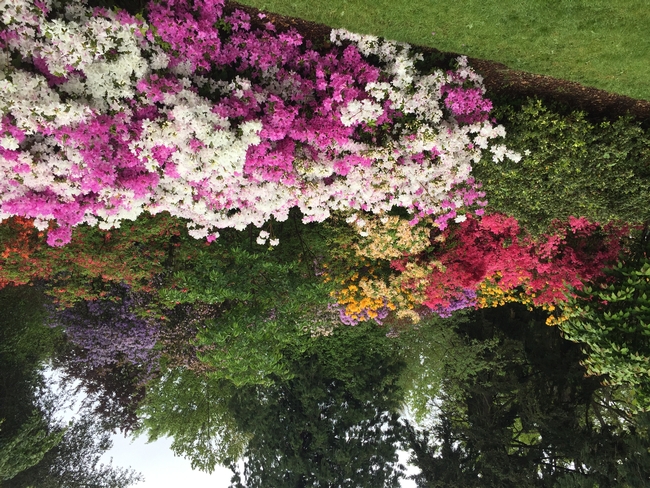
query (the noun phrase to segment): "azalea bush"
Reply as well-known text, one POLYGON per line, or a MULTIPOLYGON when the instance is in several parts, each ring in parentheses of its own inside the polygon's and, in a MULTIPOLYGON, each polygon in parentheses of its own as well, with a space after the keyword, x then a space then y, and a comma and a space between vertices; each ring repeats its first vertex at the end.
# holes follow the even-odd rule
POLYGON ((83 362, 93 369, 106 367, 112 364, 129 363, 143 368, 148 371, 156 370, 158 353, 154 349, 159 331, 159 327, 151 318, 147 319, 138 316, 136 309, 146 304, 146 298, 133 293, 127 285, 114 287, 106 297, 100 300, 80 302, 69 308, 52 312, 48 322, 49 327, 61 327, 70 342, 78 348, 78 356, 70 359, 71 362, 83 362))
MULTIPOLYGON (((599 276, 606 265, 616 260, 621 249, 620 237, 626 230, 610 225, 602 227, 583 218, 570 217, 567 223, 555 222, 553 233, 536 240, 527 237, 514 218, 493 213, 479 220, 467 219, 456 231, 445 236, 445 240, 450 240, 444 253, 436 256, 442 265, 428 277, 425 291, 427 307, 443 312, 452 304, 449 299, 456 294, 461 301, 468 288, 476 293, 478 284, 488 279, 500 289, 507 292, 516 292, 520 289, 531 298, 533 305, 547 307, 564 300, 567 286, 581 287, 583 281, 589 281, 599 276)), ((483 305, 495 305, 486 300, 483 305)), ((404 266, 397 261, 393 266, 404 266)))
POLYGON ((396 311, 396 317, 418 322, 422 313, 433 312, 447 318, 457 309, 501 306, 508 302, 519 302, 531 307, 541 307, 552 313, 558 303, 566 301, 568 286, 580 290, 584 283, 601 278, 605 267, 616 261, 622 250, 622 237, 629 231, 626 226, 610 224, 602 226, 582 218, 571 217, 566 223, 555 221, 552 233, 534 238, 521 229, 514 218, 499 214, 463 217, 442 230, 435 222, 422 222, 414 226, 394 215, 371 219, 357 229, 359 236, 351 246, 348 262, 362 261, 365 268, 382 271, 353 276, 355 283, 343 285, 335 295, 351 319, 367 318, 378 312, 375 301, 383 299, 382 306, 396 311), (351 291, 357 292, 354 302, 350 299, 351 291))
POLYGON ((492 104, 483 98, 481 80, 461 56, 456 70, 419 73, 408 45, 333 30, 331 47, 317 51, 293 29, 279 34, 270 22, 265 29, 251 29, 249 16, 240 10, 223 17, 222 2, 153 1, 147 5, 147 19, 73 2, 55 9, 50 2, 10 1, 2 4, 0 75, 2 91, 0 141, 0 219, 16 216, 32 218, 37 229, 46 231, 50 246, 70 243, 72 228, 83 223, 108 230, 147 211, 154 214, 166 211, 187 221, 193 237, 215 239, 220 228, 243 229, 250 224, 260 227, 271 218, 286 220, 290 208, 299 206, 305 221, 323 221, 332 211, 354 209, 380 214, 396 206, 407 209, 415 219, 433 215, 442 222, 461 214, 480 198, 469 178, 471 165, 488 150, 496 161, 520 156, 493 142, 505 133, 487 117, 492 104), (468 198, 463 202, 449 198, 453 189, 466 187, 468 198))
POLYGON ((59 306, 69 306, 81 300, 90 300, 101 298, 109 293, 112 285, 126 284, 136 291, 153 292, 157 280, 165 274, 176 248, 180 246, 184 224, 164 212, 155 216, 144 214, 128 225, 108 231, 85 225, 75 227, 68 245, 56 248, 46 244, 45 232, 35 229, 32 218, 12 217, 0 223, 0 245, 4 251, 0 255, 0 286, 26 284, 47 281, 46 292, 55 298, 59 306))

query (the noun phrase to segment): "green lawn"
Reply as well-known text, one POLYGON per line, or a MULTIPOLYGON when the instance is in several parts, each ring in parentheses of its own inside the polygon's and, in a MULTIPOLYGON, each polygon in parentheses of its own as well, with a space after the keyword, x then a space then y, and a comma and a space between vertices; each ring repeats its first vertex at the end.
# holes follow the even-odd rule
POLYGON ((410 43, 431 46, 439 49, 502 62, 512 68, 562 78, 640 99, 650 100, 650 0, 391 0, 330 0, 323 2, 308 0, 239 0, 244 4, 280 14, 297 17, 356 32, 372 34, 410 43))

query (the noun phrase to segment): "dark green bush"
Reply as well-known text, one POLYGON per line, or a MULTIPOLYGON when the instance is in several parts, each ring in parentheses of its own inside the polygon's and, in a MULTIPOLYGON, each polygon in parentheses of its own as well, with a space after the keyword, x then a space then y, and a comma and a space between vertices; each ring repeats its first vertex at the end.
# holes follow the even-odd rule
POLYGON ((529 99, 521 105, 506 103, 496 105, 494 113, 497 120, 505 126, 507 132, 506 141, 508 147, 522 154, 523 159, 517 163, 507 160, 497 164, 488 156, 473 168, 475 177, 483 183, 491 210, 513 216, 534 235, 544 232, 554 218, 565 220, 570 216, 583 216, 598 222, 622 221, 630 223, 646 222, 650 215, 650 132, 627 116, 614 121, 591 122, 583 112, 550 109, 539 100, 529 99))

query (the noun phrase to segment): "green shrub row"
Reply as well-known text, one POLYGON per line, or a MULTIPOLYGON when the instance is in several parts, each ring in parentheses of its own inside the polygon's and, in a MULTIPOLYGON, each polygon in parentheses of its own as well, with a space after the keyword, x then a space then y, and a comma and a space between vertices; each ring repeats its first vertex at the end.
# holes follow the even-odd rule
POLYGON ((618 220, 636 225, 648 221, 650 214, 650 132, 640 123, 627 116, 614 120, 590 121, 586 113, 548 105, 537 99, 527 99, 524 103, 495 102, 494 116, 507 130, 506 143, 510 148, 521 153, 523 157, 518 164, 507 159, 498 164, 486 157, 474 166, 475 177, 482 182, 491 210, 513 216, 534 235, 544 232, 555 218, 565 220, 570 216, 584 216, 590 220, 605 223, 618 220))

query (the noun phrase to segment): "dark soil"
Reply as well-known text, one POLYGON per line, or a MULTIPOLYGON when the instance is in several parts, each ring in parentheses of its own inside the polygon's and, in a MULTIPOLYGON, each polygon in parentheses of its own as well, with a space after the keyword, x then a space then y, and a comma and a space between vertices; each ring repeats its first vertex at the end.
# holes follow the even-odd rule
MULTIPOLYGON (((535 74, 514 70, 498 62, 468 57, 469 64, 484 77, 484 84, 487 90, 486 97, 494 99, 524 99, 528 97, 536 97, 550 103, 560 104, 574 110, 582 110, 592 117, 600 118, 615 119, 628 113, 641 122, 650 122, 650 101, 640 100, 548 76, 535 74)), ((267 17, 264 22, 271 21, 281 33, 293 27, 305 38, 311 40, 316 44, 322 44, 323 39, 329 39, 330 27, 300 19, 264 12, 267 17)), ((261 11, 255 8, 228 1, 224 11, 228 13, 237 8, 250 13, 252 25, 262 25, 257 16, 261 11)), ((414 46, 414 48, 426 54, 432 54, 439 58, 442 65, 448 66, 448 62, 460 54, 443 52, 428 47, 414 46)))

